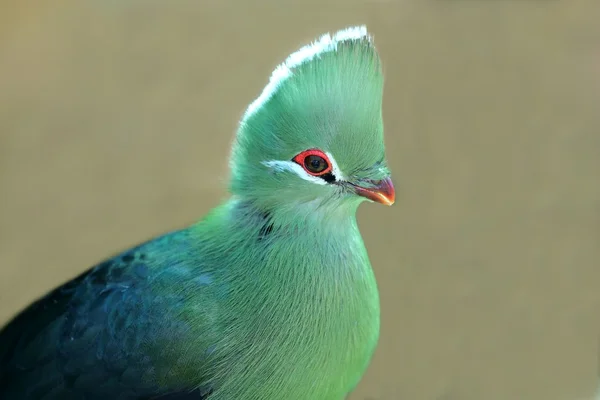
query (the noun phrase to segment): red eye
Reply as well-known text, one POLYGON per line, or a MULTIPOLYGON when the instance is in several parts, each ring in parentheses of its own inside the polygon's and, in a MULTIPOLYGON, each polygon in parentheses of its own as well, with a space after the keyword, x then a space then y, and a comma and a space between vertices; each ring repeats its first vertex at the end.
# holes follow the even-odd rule
POLYGON ((326 154, 319 150, 315 149, 311 149, 302 152, 297 155, 293 158, 293 161, 300 165, 311 175, 315 176, 319 176, 324 175, 331 172, 332 168, 330 163, 326 154))

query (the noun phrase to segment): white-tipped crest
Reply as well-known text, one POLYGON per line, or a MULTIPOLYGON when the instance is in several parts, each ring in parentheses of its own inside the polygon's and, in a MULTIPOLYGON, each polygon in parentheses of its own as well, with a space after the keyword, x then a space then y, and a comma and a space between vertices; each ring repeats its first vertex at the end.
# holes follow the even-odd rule
POLYGON ((254 100, 248 107, 242 119, 244 121, 258 110, 277 90, 282 83, 293 74, 293 69, 312 60, 322 54, 329 52, 336 51, 338 43, 347 40, 368 38, 367 28, 363 25, 349 28, 339 31, 332 36, 328 33, 323 35, 320 39, 311 44, 305 46, 293 53, 281 64, 274 70, 270 78, 269 82, 263 90, 259 97, 254 100))

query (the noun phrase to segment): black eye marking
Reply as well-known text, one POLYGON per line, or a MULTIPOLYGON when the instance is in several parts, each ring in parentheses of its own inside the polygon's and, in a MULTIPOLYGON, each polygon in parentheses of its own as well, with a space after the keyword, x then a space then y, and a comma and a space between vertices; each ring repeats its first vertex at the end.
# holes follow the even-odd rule
POLYGON ((334 177, 333 173, 330 172, 323 175, 320 175, 319 177, 324 180, 328 183, 334 183, 336 180, 335 175, 334 177))

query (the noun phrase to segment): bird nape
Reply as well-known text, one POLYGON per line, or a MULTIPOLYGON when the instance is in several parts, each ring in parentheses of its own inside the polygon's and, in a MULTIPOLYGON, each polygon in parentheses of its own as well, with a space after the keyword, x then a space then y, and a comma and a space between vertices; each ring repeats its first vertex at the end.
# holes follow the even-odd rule
POLYGON ((363 200, 393 205, 395 195, 384 153, 382 110, 383 77, 379 58, 365 27, 354 27, 326 36, 296 52, 276 68, 261 95, 248 108, 239 125, 230 159, 230 198, 192 226, 155 238, 105 261, 46 295, 21 312, 0 331, 0 398, 4 400, 187 399, 233 400, 342 400, 356 387, 369 363, 378 340, 380 319, 378 289, 356 221, 356 209, 363 200))

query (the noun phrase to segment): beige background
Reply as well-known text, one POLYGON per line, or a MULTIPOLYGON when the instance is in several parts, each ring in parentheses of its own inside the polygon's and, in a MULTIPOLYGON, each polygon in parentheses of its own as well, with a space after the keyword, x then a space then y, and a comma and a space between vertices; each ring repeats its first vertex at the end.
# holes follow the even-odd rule
POLYGON ((381 342, 369 372, 352 399, 567 400, 590 394, 595 388, 600 331, 600 140, 597 95, 600 85, 600 3, 595 0, 545 1, 409 1, 267 2, 233 1, 85 0, 76 3, 3 0, 0 13, 0 322, 45 291, 109 255, 159 233, 193 222, 224 198, 228 149, 240 115, 265 84, 272 68, 291 52, 322 33, 365 22, 375 36, 386 72, 385 114, 388 156, 398 191, 398 203, 392 208, 366 204, 359 211, 360 224, 380 283, 383 314, 381 342))

